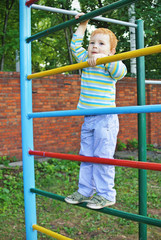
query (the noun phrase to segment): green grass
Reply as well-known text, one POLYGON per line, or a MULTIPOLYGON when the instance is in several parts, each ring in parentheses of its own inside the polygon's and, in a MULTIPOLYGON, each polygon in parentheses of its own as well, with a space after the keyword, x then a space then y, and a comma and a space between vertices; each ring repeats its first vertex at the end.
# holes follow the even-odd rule
MULTIPOLYGON (((82 208, 37 195, 36 197, 37 207, 37 222, 39 225, 66 236, 76 240, 118 240, 127 239, 129 240, 138 239, 138 225, 137 223, 120 218, 82 208)), ((23 198, 23 175, 21 167, 0 169, 0 240, 12 240, 25 239, 24 207, 23 198)), ((79 163, 63 160, 55 160, 51 159, 47 162, 35 162, 35 170, 36 188, 60 195, 65 196, 77 190, 79 169, 79 163)), ((116 167, 116 179, 115 179, 117 194, 117 202, 113 208, 124 211, 138 214, 138 170, 129 168, 116 167)), ((147 202, 148 208, 148 216, 161 219, 161 172, 147 171, 147 176, 148 198, 147 202)), ((161 229, 158 227, 148 226, 148 240, 152 239, 159 240, 161 239, 161 229)), ((54 239, 43 234, 38 233, 38 239, 54 239)))

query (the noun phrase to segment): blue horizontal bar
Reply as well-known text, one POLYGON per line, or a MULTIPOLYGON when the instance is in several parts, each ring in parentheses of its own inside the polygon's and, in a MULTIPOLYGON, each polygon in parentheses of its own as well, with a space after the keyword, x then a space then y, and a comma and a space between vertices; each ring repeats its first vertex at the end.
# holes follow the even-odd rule
POLYGON ((28 114, 28 118, 34 118, 53 117, 57 117, 74 116, 93 115, 113 114, 125 114, 142 113, 146 113, 161 112, 161 104, 157 104, 159 105, 151 105, 133 106, 118 107, 110 108, 102 108, 92 109, 74 110, 55 111, 49 112, 42 112, 30 113, 28 114))

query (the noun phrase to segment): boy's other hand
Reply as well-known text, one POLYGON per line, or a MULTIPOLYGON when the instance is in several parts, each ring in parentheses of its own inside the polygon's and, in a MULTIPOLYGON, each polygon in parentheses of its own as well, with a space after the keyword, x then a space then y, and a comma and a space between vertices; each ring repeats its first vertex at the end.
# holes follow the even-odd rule
MULTIPOLYGON (((78 13, 75 17, 75 19, 80 19, 78 18, 82 16, 86 14, 82 12, 80 13, 78 13)), ((88 24, 89 20, 86 20, 80 23, 82 25, 88 24)))
POLYGON ((75 17, 75 19, 80 19, 78 18, 82 16, 86 13, 80 12, 82 13, 78 13, 75 17))

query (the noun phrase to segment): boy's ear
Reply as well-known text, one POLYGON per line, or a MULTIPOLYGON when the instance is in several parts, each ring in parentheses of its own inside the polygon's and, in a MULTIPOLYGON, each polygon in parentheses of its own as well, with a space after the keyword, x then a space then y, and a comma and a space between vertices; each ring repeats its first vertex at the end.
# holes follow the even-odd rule
POLYGON ((114 55, 116 51, 115 47, 114 49, 113 47, 111 51, 110 50, 111 55, 114 55))

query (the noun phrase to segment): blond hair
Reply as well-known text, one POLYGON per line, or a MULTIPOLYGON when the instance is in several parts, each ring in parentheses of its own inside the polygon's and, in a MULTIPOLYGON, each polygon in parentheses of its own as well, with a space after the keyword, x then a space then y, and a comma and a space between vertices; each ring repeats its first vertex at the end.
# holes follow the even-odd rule
POLYGON ((113 48, 116 49, 117 43, 118 41, 114 33, 110 30, 106 28, 99 28, 97 29, 92 32, 91 37, 97 34, 104 34, 109 35, 110 41, 110 46, 111 44, 110 49, 111 51, 113 48))

